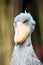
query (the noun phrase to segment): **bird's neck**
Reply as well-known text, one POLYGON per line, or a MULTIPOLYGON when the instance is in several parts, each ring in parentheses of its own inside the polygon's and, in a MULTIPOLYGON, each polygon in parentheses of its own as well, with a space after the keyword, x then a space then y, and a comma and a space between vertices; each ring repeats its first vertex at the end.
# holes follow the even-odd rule
POLYGON ((31 34, 26 40, 24 43, 26 46, 31 44, 32 43, 31 40, 31 34))
POLYGON ((25 46, 23 47, 27 46, 30 46, 32 44, 31 39, 31 34, 24 42, 22 45, 19 46, 25 46))

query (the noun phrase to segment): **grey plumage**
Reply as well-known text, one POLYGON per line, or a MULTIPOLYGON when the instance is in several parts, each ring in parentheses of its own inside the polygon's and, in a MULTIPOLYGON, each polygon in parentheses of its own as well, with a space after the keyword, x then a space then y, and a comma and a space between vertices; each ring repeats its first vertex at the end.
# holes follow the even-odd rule
POLYGON ((26 39, 22 45, 15 46, 14 49, 13 54, 11 60, 10 65, 43 65, 36 55, 32 45, 31 38, 31 34, 33 31, 35 27, 35 20, 34 22, 32 15, 31 17, 30 13, 28 13, 24 12, 26 13, 21 13, 17 16, 14 18, 14 31, 17 23, 18 22, 19 22, 26 23, 30 28, 31 32, 27 39, 26 39), (26 21, 27 22, 25 22, 25 21, 26 21))

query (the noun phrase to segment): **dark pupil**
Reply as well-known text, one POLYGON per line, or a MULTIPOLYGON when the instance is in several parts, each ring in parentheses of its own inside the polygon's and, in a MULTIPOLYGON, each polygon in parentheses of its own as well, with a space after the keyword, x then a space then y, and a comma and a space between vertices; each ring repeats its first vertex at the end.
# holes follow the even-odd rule
POLYGON ((22 23, 27 23, 29 21, 27 20, 26 20, 22 23))
POLYGON ((26 21, 22 22, 24 23, 28 22, 26 21))

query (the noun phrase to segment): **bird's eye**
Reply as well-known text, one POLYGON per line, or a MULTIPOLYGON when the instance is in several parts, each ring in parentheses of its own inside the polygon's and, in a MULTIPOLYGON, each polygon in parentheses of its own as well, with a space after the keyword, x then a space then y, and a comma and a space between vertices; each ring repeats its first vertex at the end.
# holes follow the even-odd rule
POLYGON ((24 23, 28 22, 26 21, 22 22, 24 23))
POLYGON ((27 20, 26 20, 22 23, 27 23, 29 21, 27 20))
POLYGON ((17 24, 18 23, 14 22, 14 28, 16 28, 17 24))
POLYGON ((35 26, 35 24, 31 24, 34 26, 35 26))
POLYGON ((15 23, 15 27, 17 25, 16 21, 15 23))

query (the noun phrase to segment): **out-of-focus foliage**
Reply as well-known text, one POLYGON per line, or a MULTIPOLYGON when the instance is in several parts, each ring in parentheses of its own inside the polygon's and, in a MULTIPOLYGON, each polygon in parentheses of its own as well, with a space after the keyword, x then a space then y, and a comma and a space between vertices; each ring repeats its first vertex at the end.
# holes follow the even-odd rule
POLYGON ((13 4, 11 7, 10 4, 7 8, 6 1, 4 0, 0 0, 0 65, 9 65, 10 61, 11 52, 13 48, 13 44, 11 43, 15 43, 13 41, 13 32, 14 34, 13 29, 13 4))

